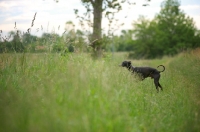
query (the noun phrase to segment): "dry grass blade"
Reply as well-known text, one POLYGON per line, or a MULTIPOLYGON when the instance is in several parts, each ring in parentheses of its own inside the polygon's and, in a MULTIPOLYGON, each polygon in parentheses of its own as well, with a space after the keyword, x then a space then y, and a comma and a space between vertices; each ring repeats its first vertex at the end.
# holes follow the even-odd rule
POLYGON ((31 27, 35 26, 34 25, 34 23, 36 16, 37 12, 36 12, 32 21, 31 27))
POLYGON ((16 23, 15 21, 15 25, 14 29, 18 29, 16 27, 16 23))
POLYGON ((27 30, 27 34, 28 32, 30 35, 30 30, 32 29, 28 28, 27 30))
POLYGON ((65 30, 62 35, 66 33, 66 30, 65 30))

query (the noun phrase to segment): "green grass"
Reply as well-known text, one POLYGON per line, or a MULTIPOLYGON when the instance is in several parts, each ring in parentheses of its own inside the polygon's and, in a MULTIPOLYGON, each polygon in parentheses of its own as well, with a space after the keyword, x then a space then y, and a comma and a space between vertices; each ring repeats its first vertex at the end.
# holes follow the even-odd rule
POLYGON ((144 81, 138 81, 127 69, 117 66, 127 57, 124 54, 110 55, 103 59, 94 61, 86 54, 69 54, 66 56, 60 56, 57 54, 0 54, 0 65, 1 69, 0 74, 0 131, 11 132, 33 132, 52 132, 58 131, 75 132, 79 131, 84 132, 141 132, 139 131, 155 132, 200 131, 200 122, 199 83, 198 79, 200 70, 199 65, 200 59, 199 55, 186 53, 173 58, 166 58, 158 60, 132 60, 133 65, 138 66, 146 65, 156 67, 160 64, 166 65, 166 71, 162 73, 160 83, 165 88, 163 92, 157 93, 152 79, 149 78, 144 81))

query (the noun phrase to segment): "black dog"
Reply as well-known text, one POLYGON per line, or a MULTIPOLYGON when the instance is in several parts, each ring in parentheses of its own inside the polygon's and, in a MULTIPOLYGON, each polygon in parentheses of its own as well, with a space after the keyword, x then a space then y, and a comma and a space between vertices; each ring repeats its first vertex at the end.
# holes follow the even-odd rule
POLYGON ((159 91, 158 87, 162 88, 161 89, 162 91, 163 89, 159 82, 160 76, 160 72, 162 72, 166 69, 165 68, 163 65, 159 65, 157 68, 160 66, 164 67, 163 68, 163 70, 162 71, 158 71, 157 69, 149 67, 134 67, 131 65, 131 61, 123 61, 121 65, 119 66, 125 67, 130 71, 133 73, 135 73, 139 74, 140 78, 143 80, 148 77, 152 77, 150 78, 154 79, 154 83, 156 87, 158 93, 159 91))

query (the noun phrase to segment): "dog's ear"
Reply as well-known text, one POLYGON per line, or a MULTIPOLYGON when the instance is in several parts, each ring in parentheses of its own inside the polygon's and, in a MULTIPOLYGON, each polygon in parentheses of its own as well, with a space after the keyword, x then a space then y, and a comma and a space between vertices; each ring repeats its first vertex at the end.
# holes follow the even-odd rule
POLYGON ((131 64, 131 61, 128 61, 128 64, 131 64))

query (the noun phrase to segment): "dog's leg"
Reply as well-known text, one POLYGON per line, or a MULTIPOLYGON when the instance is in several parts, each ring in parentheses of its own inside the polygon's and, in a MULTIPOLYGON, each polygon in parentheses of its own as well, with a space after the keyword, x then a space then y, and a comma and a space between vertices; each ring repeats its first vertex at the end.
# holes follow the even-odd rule
POLYGON ((159 91, 158 85, 160 88, 161 85, 159 83, 160 75, 158 74, 155 75, 155 73, 152 77, 154 78, 154 83, 158 93, 159 91))
POLYGON ((158 86, 159 84, 157 79, 154 79, 154 82, 157 92, 159 92, 158 86))
POLYGON ((161 89, 163 92, 163 89, 159 82, 158 81, 158 85, 161 89))

